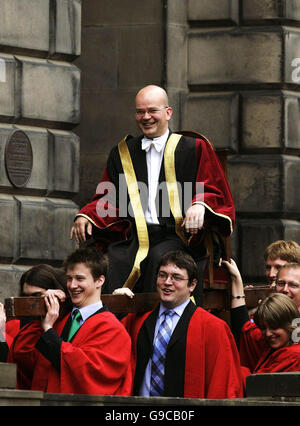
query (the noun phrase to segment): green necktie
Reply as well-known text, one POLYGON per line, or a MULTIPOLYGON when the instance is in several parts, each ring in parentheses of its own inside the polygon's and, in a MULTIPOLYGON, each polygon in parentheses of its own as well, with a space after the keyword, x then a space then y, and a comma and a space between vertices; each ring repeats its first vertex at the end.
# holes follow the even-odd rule
POLYGON ((81 314, 79 310, 78 309, 74 311, 74 314, 70 329, 68 337, 68 341, 70 341, 73 337, 80 327, 81 314))

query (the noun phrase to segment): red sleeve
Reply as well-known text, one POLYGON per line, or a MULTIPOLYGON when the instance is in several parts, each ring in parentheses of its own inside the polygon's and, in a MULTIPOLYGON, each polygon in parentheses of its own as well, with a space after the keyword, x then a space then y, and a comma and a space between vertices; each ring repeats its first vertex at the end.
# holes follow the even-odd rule
POLYGON ((268 349, 268 345, 266 343, 260 330, 254 322, 248 321, 244 325, 241 332, 239 349, 241 362, 241 365, 247 368, 252 372, 253 372, 259 360, 264 352, 268 349))
POLYGON ((12 359, 17 363, 19 362, 23 364, 30 365, 33 369, 35 361, 37 352, 35 346, 40 337, 43 332, 40 321, 32 321, 21 329, 17 335, 11 347, 11 351, 10 351, 12 359))
POLYGON ((219 333, 214 333, 214 345, 212 341, 207 345, 207 352, 206 357, 209 362, 207 365, 206 376, 207 385, 206 394, 206 398, 234 398, 243 397, 243 385, 242 376, 240 368, 240 360, 234 339, 227 325, 224 323, 224 330, 219 329, 219 333))
POLYGON ((113 184, 110 180, 106 168, 103 175, 97 187, 96 192, 93 197, 91 202, 86 205, 79 211, 77 215, 83 216, 88 218, 96 227, 103 228, 107 227, 110 224, 115 222, 118 218, 118 209, 116 208, 116 204, 114 194, 114 189, 113 184))
POLYGON ((273 352, 262 364, 260 368, 255 373, 265 373, 288 372, 300 372, 300 345, 297 344, 286 347, 281 348, 273 352))
POLYGON ((15 337, 18 333, 20 329, 20 320, 10 320, 6 322, 6 325, 5 338, 8 345, 10 347, 15 337))
POLYGON ((17 364, 17 389, 30 389, 34 370, 38 356, 38 352, 35 348, 35 345, 39 339, 43 331, 39 321, 33 321, 20 329, 11 346, 8 357, 8 362, 17 364))
POLYGON ((103 176, 97 187, 96 192, 93 197, 91 202, 86 205, 77 213, 76 217, 82 216, 89 220, 93 225, 102 232, 93 232, 93 235, 102 249, 106 249, 111 242, 118 241, 126 238, 126 236, 131 226, 131 224, 129 220, 125 218, 119 218, 119 210, 116 206, 116 201, 118 194, 116 194, 117 186, 110 181, 107 169, 105 169, 103 176), (105 231, 108 231, 108 235, 106 235, 105 231))
POLYGON ((195 317, 190 322, 187 338, 186 368, 185 389, 185 397, 191 397, 216 399, 233 398, 239 398, 244 396, 243 382, 238 351, 234 339, 230 330, 225 322, 198 308, 194 315, 195 317))
POLYGON ((127 315, 121 320, 124 325, 131 338, 132 343, 131 358, 131 365, 132 377, 136 376, 135 375, 136 366, 137 358, 137 341, 140 329, 146 319, 150 314, 152 312, 147 312, 139 315, 137 314, 131 313, 127 315))
POLYGON ((196 148, 198 163, 198 169, 196 183, 204 183, 204 193, 196 193, 193 202, 202 202, 211 214, 212 220, 218 227, 221 233, 228 235, 230 235, 233 229, 235 218, 235 209, 232 195, 227 178, 218 158, 208 140, 196 138, 196 148))

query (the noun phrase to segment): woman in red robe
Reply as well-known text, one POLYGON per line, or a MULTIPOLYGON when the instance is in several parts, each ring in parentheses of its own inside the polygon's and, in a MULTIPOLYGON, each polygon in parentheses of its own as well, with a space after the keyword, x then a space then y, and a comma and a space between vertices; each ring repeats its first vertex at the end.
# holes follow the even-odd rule
POLYGON ((297 328, 299 315, 298 309, 293 300, 286 295, 281 293, 276 293, 268 297, 262 302, 259 305, 253 321, 250 321, 245 302, 245 297, 241 275, 234 261, 231 258, 230 261, 222 261, 228 268, 231 275, 232 283, 232 306, 231 314, 233 331, 238 340, 244 379, 250 374, 281 372, 293 372, 300 371, 300 345, 295 341, 293 331, 297 328))
MULTIPOLYGON (((40 264, 32 267, 23 273, 19 282, 19 295, 22 297, 43 297, 46 293, 47 290, 51 289, 64 300, 67 292, 65 273, 61 268, 55 268, 50 265, 44 264, 40 264)), ((12 319, 7 321, 4 305, 0 303, 0 341, 0 362, 6 362, 9 349, 15 337, 23 326, 28 323, 31 319, 26 318, 18 319, 12 319)), ((24 384, 24 389, 27 389, 27 385, 24 384)))

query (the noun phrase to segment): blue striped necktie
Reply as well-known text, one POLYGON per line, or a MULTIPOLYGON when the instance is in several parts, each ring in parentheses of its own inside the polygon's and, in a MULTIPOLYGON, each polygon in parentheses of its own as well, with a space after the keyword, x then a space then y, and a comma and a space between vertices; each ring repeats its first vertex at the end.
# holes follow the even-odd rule
POLYGON ((172 310, 168 310, 161 314, 165 316, 159 327, 159 329, 154 343, 154 347, 152 359, 151 373, 150 388, 150 396, 163 396, 164 392, 164 380, 165 360, 167 347, 171 336, 172 328, 172 316, 176 313, 172 310))

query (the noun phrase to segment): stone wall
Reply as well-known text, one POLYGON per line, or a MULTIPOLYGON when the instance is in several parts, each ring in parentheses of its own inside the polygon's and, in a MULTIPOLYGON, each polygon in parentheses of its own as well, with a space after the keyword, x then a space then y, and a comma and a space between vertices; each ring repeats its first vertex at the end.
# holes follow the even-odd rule
POLYGON ((79 137, 72 130, 78 125, 80 118, 80 69, 72 63, 81 52, 81 0, 0 0, 0 233, 1 237, 0 252, 0 301, 6 297, 18 294, 18 279, 21 273, 31 265, 42 262, 59 265, 68 252, 74 248, 68 237, 70 227, 77 207, 72 198, 79 190, 79 137), (19 138, 10 147, 8 143, 15 139, 17 130, 19 138), (23 154, 26 147, 27 155, 23 154))

